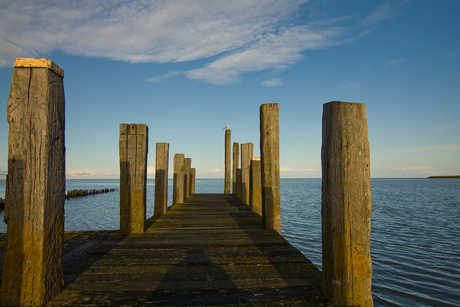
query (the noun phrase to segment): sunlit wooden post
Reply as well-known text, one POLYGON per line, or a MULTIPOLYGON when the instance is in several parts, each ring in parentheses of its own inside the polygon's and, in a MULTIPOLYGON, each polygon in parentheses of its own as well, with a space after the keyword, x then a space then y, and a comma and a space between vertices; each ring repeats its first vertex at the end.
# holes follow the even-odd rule
POLYGON ((167 211, 167 200, 168 176, 169 154, 169 143, 156 143, 156 154, 155 177, 155 191, 154 214, 155 216, 159 216, 167 211))
POLYGON ((230 194, 231 188, 231 172, 232 168, 231 161, 231 130, 226 128, 225 133, 225 169, 224 173, 225 177, 224 184, 224 193, 226 194, 230 194))
POLYGON ((324 104, 323 109, 322 177, 322 202, 323 292, 335 306, 373 306, 371 289, 372 269, 370 250, 370 240, 372 205, 370 178, 370 155, 366 112, 364 104, 334 101, 324 104))
POLYGON ((242 185, 241 183, 242 189, 242 202, 247 205, 251 204, 250 203, 250 169, 251 161, 253 157, 253 143, 246 143, 241 145, 241 158, 242 180, 242 185))
POLYGON ((261 163, 262 187, 263 225, 264 229, 273 229, 281 234, 280 201, 280 177, 279 154, 279 104, 274 103, 262 104, 260 108, 260 143, 261 163))
POLYGON ((260 215, 262 215, 262 196, 261 173, 261 159, 257 157, 253 157, 251 161, 250 186, 251 193, 250 194, 250 205, 251 211, 258 213, 260 215))
POLYGON ((184 154, 176 153, 174 157, 173 181, 173 201, 172 199, 173 204, 179 203, 183 203, 184 201, 184 197, 183 193, 184 191, 183 185, 184 179, 183 181, 184 171, 184 154))
POLYGON ((133 233, 145 233, 146 206, 147 161, 148 147, 148 127, 144 124, 120 124, 119 150, 120 160, 120 232, 125 235, 133 233))
POLYGON ((235 142, 233 144, 233 150, 232 177, 232 193, 236 195, 237 193, 237 170, 239 167, 239 143, 235 142))
POLYGON ((196 170, 195 168, 191 168, 191 173, 190 171, 191 176, 190 183, 190 193, 191 195, 195 193, 195 186, 196 174, 196 170))
POLYGON ((191 158, 184 158, 184 200, 190 196, 190 185, 191 179, 190 181, 191 173, 191 158))
POLYGON ((242 195, 242 172, 241 168, 237 168, 236 173, 237 180, 236 184, 237 188, 236 193, 237 198, 241 199, 242 195))
POLYGON ((8 148, 8 173, 6 183, 6 206, 3 219, 8 224, 2 284, 1 306, 42 306, 61 291, 64 283, 62 267, 63 253, 65 182, 65 102, 63 81, 64 71, 48 59, 24 59, 18 58, 15 62, 9 99, 7 105, 7 118, 9 125, 8 148))

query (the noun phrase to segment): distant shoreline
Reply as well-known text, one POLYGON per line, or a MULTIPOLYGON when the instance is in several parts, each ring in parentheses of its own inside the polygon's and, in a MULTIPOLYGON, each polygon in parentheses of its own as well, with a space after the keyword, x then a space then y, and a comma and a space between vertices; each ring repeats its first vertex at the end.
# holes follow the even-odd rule
POLYGON ((432 176, 426 177, 429 179, 456 179, 460 178, 460 175, 456 175, 454 176, 432 176))

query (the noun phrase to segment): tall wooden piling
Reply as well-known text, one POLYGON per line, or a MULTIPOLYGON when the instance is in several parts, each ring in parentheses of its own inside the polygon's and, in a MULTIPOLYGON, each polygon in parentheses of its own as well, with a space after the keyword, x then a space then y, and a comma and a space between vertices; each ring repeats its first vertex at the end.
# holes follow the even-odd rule
POLYGON ((229 129, 225 130, 225 169, 224 174, 225 172, 224 189, 224 193, 226 194, 230 194, 231 190, 231 173, 232 169, 231 156, 231 131, 232 130, 229 129))
POLYGON ((279 104, 274 103, 262 104, 260 108, 260 142, 262 187, 263 225, 264 229, 273 229, 281 234, 280 201, 280 177, 279 154, 279 104))
POLYGON ((190 180, 190 195, 193 195, 195 192, 195 184, 196 174, 196 170, 195 168, 191 168, 190 177, 191 175, 190 180))
POLYGON ((8 172, 6 184, 6 206, 3 220, 8 224, 2 285, 1 306, 42 306, 60 292, 64 283, 62 270, 64 223, 65 179, 65 104, 63 81, 64 71, 48 59, 19 59, 15 60, 15 68, 13 72, 10 94, 7 105, 7 118, 9 125, 8 150, 8 172))
POLYGON ((133 233, 145 233, 146 206, 146 192, 147 170, 148 136, 148 127, 144 124, 122 124, 120 126, 119 148, 120 162, 120 234, 127 235, 133 233))
POLYGON ((322 217, 323 275, 323 292, 335 306, 373 306, 371 289, 372 267, 370 252, 370 239, 372 204, 370 178, 370 154, 368 138, 367 118, 364 104, 333 101, 323 105, 322 179, 322 217))
POLYGON ((239 167, 239 143, 235 142, 233 144, 233 154, 232 173, 232 193, 236 195, 237 193, 237 170, 239 167))
POLYGON ((236 184, 237 188, 236 193, 237 198, 241 199, 242 195, 242 172, 241 168, 237 168, 236 173, 237 180, 236 184))
POLYGON ((167 211, 167 200, 168 176, 169 154, 169 143, 156 143, 156 153, 155 176, 155 191, 154 214, 155 216, 159 216, 167 211))
POLYGON ((176 153, 174 157, 173 181, 173 204, 179 203, 183 203, 184 201, 184 185, 183 187, 184 179, 183 181, 184 175, 184 154, 176 153))
POLYGON ((242 202, 247 205, 251 204, 250 203, 250 169, 251 161, 253 157, 253 143, 246 143, 241 145, 241 157, 242 181, 241 186, 242 184, 242 202))
POLYGON ((191 166, 191 158, 184 158, 184 200, 190 196, 190 188, 191 166))
POLYGON ((251 211, 258 213, 260 215, 262 215, 262 195, 261 172, 261 159, 257 157, 253 157, 251 161, 250 184, 250 205, 251 211))

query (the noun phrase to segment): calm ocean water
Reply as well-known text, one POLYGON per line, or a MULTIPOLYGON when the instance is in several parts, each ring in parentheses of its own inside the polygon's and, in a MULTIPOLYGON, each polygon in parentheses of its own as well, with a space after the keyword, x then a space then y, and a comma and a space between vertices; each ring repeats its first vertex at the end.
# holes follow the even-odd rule
MULTIPOLYGON (((373 266, 373 294, 375 306, 460 306, 460 179, 372 179, 373 214, 372 218, 371 251, 373 266)), ((321 269, 321 179, 281 179, 281 199, 282 233, 285 238, 321 269)), ((66 201, 66 230, 74 230, 119 229, 119 192, 113 192, 66 201)), ((118 188, 119 180, 68 180, 66 190, 89 189, 118 188)), ((196 179, 196 193, 223 193, 223 179, 196 179)), ((147 216, 153 216, 154 180, 148 180, 147 205, 147 216)), ((0 197, 4 197, 5 180, 0 180, 0 197)), ((169 199, 171 205, 172 181, 168 187, 169 199)), ((0 232, 6 232, 6 225, 0 221, 0 232)), ((0 219, 3 220, 3 212, 0 219)))

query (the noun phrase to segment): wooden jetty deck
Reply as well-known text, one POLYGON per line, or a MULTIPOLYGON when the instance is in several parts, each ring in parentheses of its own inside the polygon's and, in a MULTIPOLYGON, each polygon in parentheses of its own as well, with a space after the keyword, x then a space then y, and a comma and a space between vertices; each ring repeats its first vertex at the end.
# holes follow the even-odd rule
POLYGON ((64 250, 64 291, 45 306, 181 306, 185 305, 270 306, 331 306, 321 294, 321 273, 314 265, 275 231, 262 229, 262 219, 239 200, 228 194, 194 194, 183 204, 176 204, 158 218, 152 218, 147 221, 147 233, 138 235, 120 236, 117 231, 100 231, 66 232, 64 250))

